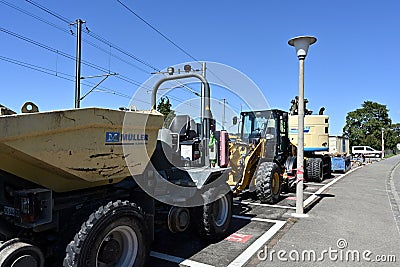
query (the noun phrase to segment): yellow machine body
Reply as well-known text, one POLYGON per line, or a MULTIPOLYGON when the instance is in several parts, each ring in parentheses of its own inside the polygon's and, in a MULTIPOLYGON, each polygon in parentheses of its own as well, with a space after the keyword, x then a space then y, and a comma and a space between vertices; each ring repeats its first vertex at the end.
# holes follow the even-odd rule
POLYGON ((9 173, 58 192, 63 192, 119 182, 126 177, 143 173, 156 146, 158 130, 162 127, 163 115, 155 111, 124 111, 96 108, 83 108, 70 110, 31 113, 0 116, 0 169, 9 173), (129 149, 124 150, 123 146, 129 146, 129 149))
MULTIPOLYGON (((325 115, 306 115, 304 118, 304 151, 316 152, 329 151, 329 116, 325 115)), ((298 147, 298 115, 289 115, 289 137, 290 141, 294 146, 298 147)))
POLYGON ((264 158, 265 148, 264 150, 265 139, 261 139, 257 145, 249 144, 242 142, 239 139, 235 142, 230 144, 230 156, 229 165, 231 169, 229 176, 228 184, 231 186, 236 186, 236 192, 242 191, 248 187, 252 187, 255 186, 255 179, 253 179, 254 174, 257 168, 258 164, 260 158, 264 158))

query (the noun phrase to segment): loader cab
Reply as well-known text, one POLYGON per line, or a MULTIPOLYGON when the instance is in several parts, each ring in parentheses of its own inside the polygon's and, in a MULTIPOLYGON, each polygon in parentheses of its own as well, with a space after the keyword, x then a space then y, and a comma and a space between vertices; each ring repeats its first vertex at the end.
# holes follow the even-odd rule
POLYGON ((264 136, 265 129, 266 130, 271 119, 271 112, 266 110, 266 111, 243 112, 241 114, 242 123, 241 138, 244 142, 249 143, 258 144, 259 140, 264 136))
POLYGON ((270 110, 247 112, 242 112, 241 115, 242 126, 241 133, 241 140, 247 143, 257 145, 261 139, 265 139, 266 143, 265 148, 266 149, 265 153, 266 157, 273 158, 279 155, 288 153, 290 144, 288 136, 288 113, 281 110, 274 109, 270 110))

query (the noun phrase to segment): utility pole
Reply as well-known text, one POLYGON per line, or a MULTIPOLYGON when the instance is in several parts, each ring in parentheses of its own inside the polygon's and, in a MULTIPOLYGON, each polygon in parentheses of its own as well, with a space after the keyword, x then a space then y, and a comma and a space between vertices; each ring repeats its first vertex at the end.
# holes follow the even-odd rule
POLYGON ((75 22, 70 24, 71 25, 77 24, 77 28, 76 57, 76 66, 75 87, 75 108, 80 108, 80 101, 81 99, 80 94, 81 90, 80 86, 81 72, 81 44, 82 24, 86 22, 80 19, 77 19, 75 22))

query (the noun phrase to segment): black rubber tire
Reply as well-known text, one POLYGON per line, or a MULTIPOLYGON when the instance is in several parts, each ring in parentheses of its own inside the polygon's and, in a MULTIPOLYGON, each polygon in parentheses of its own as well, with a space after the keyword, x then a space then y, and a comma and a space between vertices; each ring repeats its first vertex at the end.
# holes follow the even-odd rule
POLYGON ((232 217, 233 201, 233 195, 231 191, 225 192, 228 190, 220 188, 212 188, 203 194, 204 203, 209 203, 202 206, 193 208, 192 211, 192 217, 191 215, 192 222, 199 237, 207 241, 212 242, 218 241, 226 237, 229 229, 232 217), (215 202, 210 203, 209 199, 215 199, 218 198, 215 202), (220 209, 221 205, 225 206, 221 213, 220 209))
POLYGON ((43 267, 44 265, 44 258, 43 254, 39 248, 31 244, 23 242, 18 239, 12 239, 0 244, 0 266, 3 267, 14 266, 19 267, 26 266, 27 262, 30 266, 43 267))
POLYGON ((258 198, 261 202, 270 204, 274 204, 279 201, 280 196, 282 188, 282 180, 279 167, 276 163, 268 162, 262 162, 258 167, 256 174, 256 193, 258 198), (273 186, 278 186, 278 188, 275 187, 275 191, 273 186), (275 183, 278 182, 278 185, 275 183))
POLYGON ((324 178, 323 173, 323 162, 321 158, 308 158, 306 162, 306 177, 308 181, 321 182, 322 182, 324 178))
POLYGON ((327 164, 327 169, 324 175, 324 179, 330 179, 332 175, 332 165, 331 158, 329 157, 326 158, 327 164))
POLYGON ((285 178, 287 179, 282 178, 282 191, 284 191, 288 193, 292 192, 296 192, 296 179, 297 173, 296 175, 297 163, 297 157, 295 156, 289 156, 286 160, 284 165, 285 167, 285 171, 289 177, 285 178))
MULTIPOLYGON (((132 266, 137 267, 144 266, 146 260, 149 253, 150 242, 148 239, 148 229, 146 228, 144 215, 140 208, 135 204, 128 201, 117 200, 99 208, 99 209, 90 215, 87 221, 83 223, 80 230, 66 248, 66 255, 64 259, 63 266, 74 266, 78 267, 97 266, 96 262, 102 255, 98 255, 105 239, 110 232, 120 228, 127 229, 128 232, 133 230, 136 237, 137 249, 136 257, 132 266)), ((117 262, 114 266, 123 266, 123 263, 117 262)), ((120 242, 117 247, 120 248, 120 242)))

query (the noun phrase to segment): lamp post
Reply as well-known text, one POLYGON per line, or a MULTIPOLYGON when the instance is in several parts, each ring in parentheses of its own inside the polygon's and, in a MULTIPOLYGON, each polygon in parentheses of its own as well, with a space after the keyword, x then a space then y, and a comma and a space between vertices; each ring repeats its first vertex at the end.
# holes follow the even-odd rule
POLYGON ((300 216, 304 215, 303 198, 303 191, 304 169, 304 61, 307 55, 308 50, 309 46, 316 42, 318 40, 314 37, 310 36, 301 36, 290 39, 288 42, 288 44, 295 47, 297 56, 299 60, 299 73, 298 104, 298 135, 297 158, 297 165, 296 180, 297 184, 296 189, 296 215, 300 216))
POLYGON ((385 158, 384 157, 384 148, 385 150, 384 145, 384 128, 382 128, 381 131, 381 150, 382 148, 381 159, 385 158))

